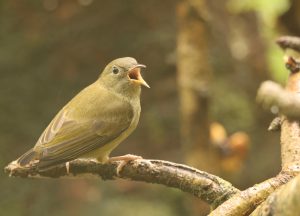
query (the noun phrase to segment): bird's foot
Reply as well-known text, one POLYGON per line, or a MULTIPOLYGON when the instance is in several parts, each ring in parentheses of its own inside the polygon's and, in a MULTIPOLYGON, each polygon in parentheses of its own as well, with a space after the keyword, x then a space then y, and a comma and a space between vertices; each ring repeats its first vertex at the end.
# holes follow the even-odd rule
POLYGON ((142 159, 144 159, 140 156, 129 154, 125 154, 127 155, 113 157, 109 158, 108 162, 120 161, 122 162, 118 165, 117 170, 117 174, 119 177, 119 174, 125 165, 129 162, 135 160, 142 159))

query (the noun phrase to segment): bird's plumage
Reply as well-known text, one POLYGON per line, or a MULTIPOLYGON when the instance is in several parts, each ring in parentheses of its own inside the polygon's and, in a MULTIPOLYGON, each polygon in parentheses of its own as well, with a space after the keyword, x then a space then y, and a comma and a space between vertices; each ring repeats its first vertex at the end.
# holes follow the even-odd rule
POLYGON ((126 71, 137 63, 133 58, 128 59, 123 58, 119 61, 115 60, 107 66, 98 80, 83 90, 61 109, 41 135, 33 149, 21 156, 18 161, 21 165, 25 165, 31 162, 37 161, 37 166, 42 169, 78 158, 88 158, 93 157, 102 162, 107 161, 110 152, 136 128, 140 114, 140 86, 133 83, 127 78, 126 71), (120 74, 118 78, 114 75, 110 74, 111 68, 116 66, 124 68, 124 74, 120 74))

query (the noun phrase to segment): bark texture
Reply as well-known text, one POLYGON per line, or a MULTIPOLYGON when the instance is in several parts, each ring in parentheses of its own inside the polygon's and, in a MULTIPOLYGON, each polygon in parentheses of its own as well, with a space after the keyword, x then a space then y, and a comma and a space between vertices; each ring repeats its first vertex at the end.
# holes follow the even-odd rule
POLYGON ((187 166, 166 161, 156 160, 148 160, 142 159, 133 161, 125 165, 118 176, 117 173, 117 166, 121 163, 118 162, 103 164, 90 160, 77 159, 73 161, 69 162, 69 172, 66 165, 61 165, 45 171, 39 171, 32 167, 25 168, 19 166, 14 162, 11 163, 4 169, 10 176, 27 178, 32 177, 38 178, 43 177, 57 178, 60 177, 78 177, 86 175, 91 175, 100 177, 104 180, 112 180, 120 178, 151 183, 161 184, 170 187, 176 188, 186 192, 190 193, 199 198, 214 206, 217 206, 239 191, 228 182, 214 175, 187 166))
POLYGON ((300 195, 299 191, 300 185, 300 175, 298 175, 298 176, 285 185, 281 187, 275 192, 268 197, 266 201, 255 210, 251 215, 252 216, 271 216, 269 215, 276 216, 294 216, 299 214, 300 212, 300 195))
POLYGON ((286 172, 282 172, 277 176, 273 178, 267 180, 254 186, 249 188, 234 196, 230 199, 225 202, 209 214, 209 216, 235 216, 240 215, 238 216, 248 215, 262 202, 272 193, 279 187, 285 184, 294 177, 293 173, 286 172))

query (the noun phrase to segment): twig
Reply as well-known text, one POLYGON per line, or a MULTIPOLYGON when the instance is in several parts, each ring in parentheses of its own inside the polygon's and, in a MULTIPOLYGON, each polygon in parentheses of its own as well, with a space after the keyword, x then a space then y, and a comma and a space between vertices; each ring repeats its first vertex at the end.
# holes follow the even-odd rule
POLYGON ((299 94, 292 92, 288 92, 285 90, 278 84, 271 81, 266 81, 261 84, 261 85, 258 91, 257 98, 258 102, 260 102, 265 109, 271 109, 275 107, 277 107, 280 113, 290 117, 300 117, 300 94, 299 94))
POLYGON ((158 160, 149 160, 141 159, 133 161, 124 166, 118 177, 116 170, 119 162, 101 164, 92 160, 77 159, 73 161, 69 162, 69 174, 65 165, 58 166, 45 171, 39 171, 32 167, 26 168, 17 166, 15 162, 10 163, 5 169, 11 176, 28 178, 26 177, 49 177, 54 178, 63 177, 78 176, 87 174, 91 175, 99 176, 104 180, 113 180, 117 178, 120 178, 151 183, 161 184, 170 187, 176 188, 200 198, 215 207, 231 197, 239 191, 228 182, 218 177, 191 167, 166 161, 158 160))
POLYGON ((286 68, 292 72, 292 73, 296 73, 300 71, 300 62, 296 60, 292 57, 291 56, 287 56, 285 59, 285 64, 286 68))
POLYGON ((287 36, 283 36, 279 38, 276 41, 276 43, 283 49, 285 49, 289 48, 294 50, 300 52, 300 39, 299 37, 287 36))
POLYGON ((281 129, 282 119, 281 117, 275 117, 270 124, 268 128, 268 131, 279 131, 281 129))

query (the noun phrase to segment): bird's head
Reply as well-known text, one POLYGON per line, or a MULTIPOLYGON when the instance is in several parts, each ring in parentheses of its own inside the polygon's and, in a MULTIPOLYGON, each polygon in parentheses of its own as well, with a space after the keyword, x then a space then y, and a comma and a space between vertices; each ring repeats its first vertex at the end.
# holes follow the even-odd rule
POLYGON ((100 75, 99 80, 107 87, 115 90, 121 93, 126 93, 130 94, 130 92, 135 93, 133 92, 139 91, 142 85, 148 88, 151 88, 146 82, 141 75, 141 68, 145 68, 146 66, 142 64, 137 63, 136 59, 129 57, 125 57, 123 58, 119 58, 114 60, 108 64, 100 75))

